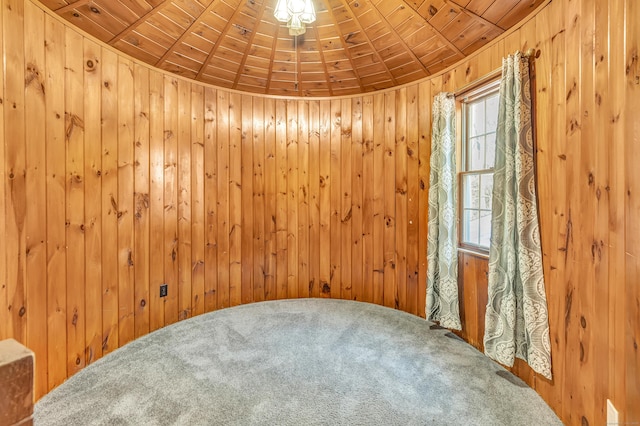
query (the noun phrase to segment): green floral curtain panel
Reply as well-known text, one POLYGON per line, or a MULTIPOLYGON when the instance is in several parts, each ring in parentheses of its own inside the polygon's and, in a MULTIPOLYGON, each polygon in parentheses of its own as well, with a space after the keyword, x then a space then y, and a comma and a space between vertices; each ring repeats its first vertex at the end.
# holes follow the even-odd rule
POLYGON ((459 314, 458 289, 457 231, 456 206, 457 190, 455 144, 455 101, 452 94, 442 93, 435 96, 432 110, 433 118, 430 176, 428 219, 428 250, 427 255, 428 267, 426 309, 428 320, 438 321, 443 327, 460 330, 461 326, 459 314))
POLYGON ((507 366, 512 366, 515 356, 524 360, 537 372, 551 380, 551 360, 547 305, 545 293, 535 179, 533 135, 531 109, 531 94, 528 59, 518 52, 503 60, 497 135, 492 210, 492 231, 489 262, 488 300, 484 341, 485 354, 507 366))

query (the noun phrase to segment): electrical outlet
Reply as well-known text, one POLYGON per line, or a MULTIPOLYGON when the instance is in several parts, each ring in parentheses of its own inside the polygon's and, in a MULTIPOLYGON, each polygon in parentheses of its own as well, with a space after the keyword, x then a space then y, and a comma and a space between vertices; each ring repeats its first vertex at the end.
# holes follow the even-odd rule
POLYGON ((160 287, 160 297, 166 297, 168 293, 168 284, 161 284, 160 287))
POLYGON ((611 400, 607 399, 607 425, 610 426, 615 426, 619 425, 619 417, 618 412, 611 401, 611 400))

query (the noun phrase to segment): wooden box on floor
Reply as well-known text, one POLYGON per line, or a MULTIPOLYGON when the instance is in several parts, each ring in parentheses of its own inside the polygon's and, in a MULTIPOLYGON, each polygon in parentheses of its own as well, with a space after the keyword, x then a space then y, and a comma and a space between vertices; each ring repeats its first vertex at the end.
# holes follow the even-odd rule
POLYGON ((33 425, 33 405, 34 353, 13 339, 0 341, 0 425, 19 426, 33 425))

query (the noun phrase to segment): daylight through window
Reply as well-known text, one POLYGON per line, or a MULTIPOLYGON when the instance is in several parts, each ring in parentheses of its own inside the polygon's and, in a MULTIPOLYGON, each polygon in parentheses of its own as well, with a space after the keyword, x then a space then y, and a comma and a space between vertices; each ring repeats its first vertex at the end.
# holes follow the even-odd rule
POLYGON ((495 145, 499 100, 499 85, 495 82, 485 87, 474 96, 467 97, 462 102, 462 142, 461 195, 461 233, 460 240, 461 244, 483 249, 489 249, 491 230, 491 217, 494 161, 495 161, 495 145))

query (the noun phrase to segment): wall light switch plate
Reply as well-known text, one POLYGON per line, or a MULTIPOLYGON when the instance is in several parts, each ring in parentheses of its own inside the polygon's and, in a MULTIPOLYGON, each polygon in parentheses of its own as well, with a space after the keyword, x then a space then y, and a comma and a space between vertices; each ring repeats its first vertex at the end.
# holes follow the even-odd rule
POLYGON ((161 284, 160 287, 160 297, 166 297, 168 293, 168 285, 166 284, 161 284))
POLYGON ((619 425, 619 417, 618 412, 611 401, 611 400, 607 399, 607 425, 610 426, 615 426, 619 425))

